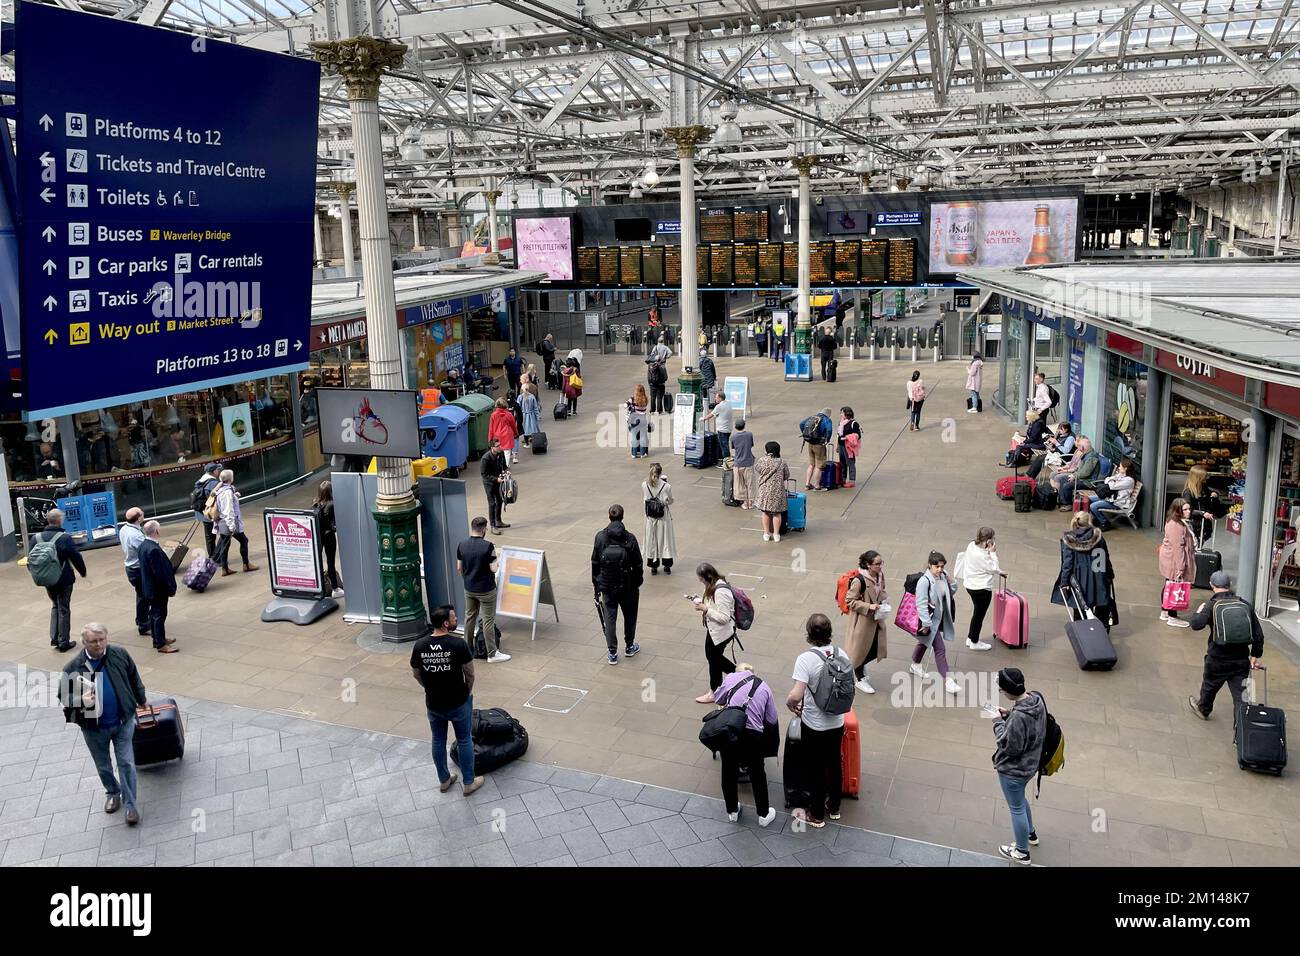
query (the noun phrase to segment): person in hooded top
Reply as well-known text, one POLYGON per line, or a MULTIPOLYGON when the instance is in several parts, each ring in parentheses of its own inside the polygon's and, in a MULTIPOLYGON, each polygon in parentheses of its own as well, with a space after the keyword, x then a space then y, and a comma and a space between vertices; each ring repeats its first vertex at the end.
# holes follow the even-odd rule
POLYGON ((1069 528, 1060 538, 1061 566, 1051 599, 1052 603, 1074 609, 1074 598, 1067 599, 1062 590, 1074 587, 1084 605, 1091 610, 1108 631, 1118 622, 1117 606, 1114 587, 1114 570, 1106 541, 1100 529, 1096 527, 1089 511, 1074 512, 1069 528))

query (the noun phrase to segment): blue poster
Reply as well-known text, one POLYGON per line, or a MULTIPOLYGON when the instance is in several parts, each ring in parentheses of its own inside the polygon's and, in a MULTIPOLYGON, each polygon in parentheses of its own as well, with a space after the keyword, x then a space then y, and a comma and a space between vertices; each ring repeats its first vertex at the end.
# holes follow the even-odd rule
POLYGON ((1085 362, 1085 345, 1079 341, 1072 339, 1070 343, 1067 378, 1068 382, 1068 420, 1078 426, 1082 419, 1083 386, 1085 362))
POLYGON ((18 6, 17 91, 19 140, 18 175, 22 313, 22 360, 28 418, 58 415, 308 368, 319 66, 312 62, 138 24, 24 2, 18 6))

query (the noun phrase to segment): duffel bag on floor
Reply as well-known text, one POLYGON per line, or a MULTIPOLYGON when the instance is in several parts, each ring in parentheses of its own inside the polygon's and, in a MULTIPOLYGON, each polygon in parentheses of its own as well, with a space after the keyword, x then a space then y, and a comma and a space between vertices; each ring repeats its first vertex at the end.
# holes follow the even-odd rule
MULTIPOLYGON (((474 772, 476 776, 493 771, 525 754, 528 746, 528 733, 517 720, 507 716, 510 722, 510 737, 496 743, 481 741, 477 735, 473 734, 474 758, 474 772)), ((453 742, 450 747, 450 755, 453 762, 459 767, 458 746, 453 742)))

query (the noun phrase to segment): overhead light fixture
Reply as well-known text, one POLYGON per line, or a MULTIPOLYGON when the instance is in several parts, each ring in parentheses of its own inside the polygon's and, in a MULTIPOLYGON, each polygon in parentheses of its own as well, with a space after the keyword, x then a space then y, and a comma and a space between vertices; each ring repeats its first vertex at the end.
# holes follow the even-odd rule
POLYGON ((1131 192, 1129 197, 1130 201, 1136 199, 1136 194, 1135 192, 1131 192))
POLYGON ((1116 202, 1120 201, 1120 196, 1117 192, 1114 196, 1114 201, 1116 202))
POLYGON ((641 181, 645 186, 653 189, 660 182, 660 178, 657 168, 657 163, 653 157, 648 162, 640 178, 641 181))
POLYGON ((871 173, 872 169, 872 164, 869 152, 865 148, 861 148, 857 151, 852 170, 856 175, 867 175, 871 173))
POLYGON ((732 99, 725 99, 719 107, 719 114, 721 121, 715 132, 713 141, 721 145, 736 145, 740 143, 743 137, 743 132, 736 120, 739 110, 738 104, 732 99))
POLYGON ((756 186, 756 192, 765 192, 769 189, 767 174, 759 174, 756 186))
POLYGON ((634 181, 628 195, 629 199, 641 199, 644 195, 639 183, 634 181))
POLYGON ((1271 174, 1271 165, 1269 157, 1265 156, 1260 158, 1259 171, 1259 175, 1266 176, 1271 174))

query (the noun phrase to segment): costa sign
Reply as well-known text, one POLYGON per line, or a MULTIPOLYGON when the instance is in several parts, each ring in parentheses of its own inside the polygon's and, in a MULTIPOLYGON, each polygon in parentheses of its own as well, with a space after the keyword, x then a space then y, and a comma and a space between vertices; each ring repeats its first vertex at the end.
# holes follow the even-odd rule
POLYGON ((1246 378, 1238 374, 1218 369, 1205 360, 1158 349, 1156 365, 1172 372, 1183 378, 1198 381, 1211 386, 1216 390, 1239 397, 1244 397, 1246 389, 1246 378))

